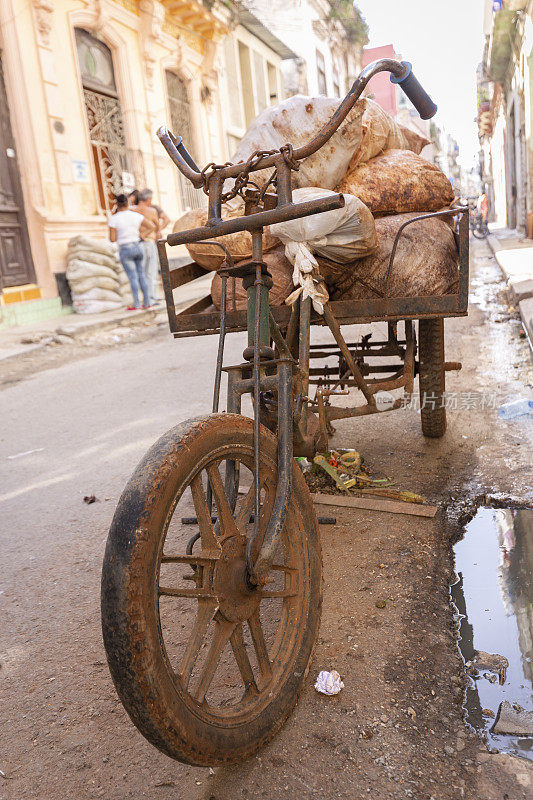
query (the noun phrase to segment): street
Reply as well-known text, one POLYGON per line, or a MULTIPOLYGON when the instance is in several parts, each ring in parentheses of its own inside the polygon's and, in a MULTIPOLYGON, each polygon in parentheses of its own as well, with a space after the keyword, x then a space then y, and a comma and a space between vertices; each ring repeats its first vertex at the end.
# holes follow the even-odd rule
MULTIPOLYGON (((424 439, 415 407, 338 424, 334 445, 358 449, 369 466, 394 479, 397 487, 419 493, 440 507, 435 519, 338 508, 336 525, 321 528, 325 582, 320 636, 304 691, 288 723, 270 745, 242 765, 212 770, 188 767, 159 754, 134 728, 117 698, 108 671, 101 637, 99 607, 100 572, 107 532, 118 498, 136 463, 155 439, 179 421, 209 412, 217 342, 213 337, 173 340, 165 326, 147 327, 130 341, 96 347, 53 348, 55 362, 44 352, 22 370, 13 364, 1 367, 0 501, 1 525, 0 733, 0 799, 9 800, 168 798, 199 800, 229 800, 235 798, 430 798, 434 800, 528 798, 533 790, 533 763, 492 753, 462 719, 464 671, 457 645, 448 591, 453 569, 451 548, 465 521, 485 498, 532 505, 533 430, 529 416, 510 421, 497 419, 496 410, 502 403, 522 396, 533 381, 531 354, 513 310, 509 311, 502 277, 486 243, 473 242, 470 316, 446 321, 447 359, 463 362, 462 372, 447 372, 447 389, 459 399, 448 415, 448 430, 442 440, 424 439), (320 669, 338 669, 346 686, 336 698, 318 694, 312 686, 320 669), (94 494, 98 501, 87 505, 82 498, 94 494)), ((229 335, 225 363, 238 363, 245 343, 243 334, 229 335)))

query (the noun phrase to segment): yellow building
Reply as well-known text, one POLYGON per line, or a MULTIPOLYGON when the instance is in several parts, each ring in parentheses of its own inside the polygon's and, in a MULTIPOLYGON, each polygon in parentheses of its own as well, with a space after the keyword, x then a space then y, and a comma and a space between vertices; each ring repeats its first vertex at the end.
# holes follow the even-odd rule
POLYGON ((152 188, 155 200, 173 220, 187 208, 204 203, 202 194, 183 184, 154 133, 165 122, 183 137, 199 164, 227 156, 227 125, 223 122, 219 80, 221 46, 232 22, 231 4, 216 1, 203 4, 197 0, 0 0, 0 107, 0 307, 4 323, 30 321, 61 307, 58 295, 66 265, 68 239, 80 233, 99 238, 107 236, 107 214, 111 208, 113 194, 127 188, 152 188))

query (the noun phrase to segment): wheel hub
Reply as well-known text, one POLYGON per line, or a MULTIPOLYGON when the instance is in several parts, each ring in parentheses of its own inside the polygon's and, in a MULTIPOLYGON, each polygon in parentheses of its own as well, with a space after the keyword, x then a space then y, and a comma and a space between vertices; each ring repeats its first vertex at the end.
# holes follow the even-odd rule
POLYGON ((235 536, 224 541, 221 554, 216 564, 214 575, 214 589, 218 600, 220 613, 228 620, 234 622, 241 622, 247 619, 253 614, 260 602, 259 592, 249 589, 246 579, 246 548, 247 540, 245 536, 235 536))

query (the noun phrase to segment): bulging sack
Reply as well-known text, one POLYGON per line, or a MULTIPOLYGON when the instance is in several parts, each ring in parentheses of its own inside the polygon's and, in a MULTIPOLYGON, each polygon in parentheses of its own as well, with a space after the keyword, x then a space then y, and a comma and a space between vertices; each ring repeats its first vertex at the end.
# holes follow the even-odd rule
MULTIPOLYGON (((224 253, 220 248, 207 242, 196 242, 186 245, 191 258, 206 269, 215 270, 220 268, 224 260, 224 253)), ((245 260, 251 258, 252 252, 252 238, 250 232, 242 231, 217 237, 216 241, 228 248, 234 262, 245 260)), ((174 233, 204 226, 207 220, 207 209, 193 209, 178 219, 173 228, 174 233)), ((222 206, 222 219, 230 219, 242 216, 244 212, 244 203, 234 202, 222 206)), ((279 240, 273 237, 268 226, 264 228, 263 239, 263 251, 267 252, 279 244, 279 240)))
POLYGON ((97 252, 90 251, 79 247, 68 248, 67 259, 69 264, 74 260, 87 262, 99 266, 103 266, 109 269, 116 271, 120 265, 117 258, 97 252))
MULTIPOLYGON (((257 150, 277 150, 288 142, 296 149, 311 140, 330 119, 340 104, 339 99, 296 95, 273 107, 266 109, 252 122, 231 159, 232 163, 245 162, 257 150)), ((293 187, 321 186, 332 190, 345 174, 351 159, 361 142, 362 130, 362 117, 368 101, 360 99, 356 103, 341 126, 321 149, 301 162, 299 170, 292 172, 293 187)), ((254 182, 263 187, 274 170, 270 168, 252 173, 251 177, 254 182)), ((227 188, 232 184, 229 180, 227 188)))
POLYGON ((78 290, 80 291, 73 290, 72 293, 73 300, 85 302, 95 300, 113 302, 120 304, 122 303, 122 299, 119 293, 112 290, 101 287, 92 287, 85 290, 78 290))
POLYGON ((100 240, 96 240, 83 235, 77 235, 69 240, 68 247, 69 251, 77 249, 86 250, 97 253, 99 253, 114 259, 116 256, 116 250, 112 243, 100 240))
MULTIPOLYGON (((281 306, 294 288, 292 280, 293 267, 284 254, 284 247, 279 245, 264 255, 264 260, 273 279, 273 285, 269 293, 269 305, 274 306, 281 306)), ((247 294, 243 287, 241 278, 229 278, 227 286, 227 311, 244 311, 247 307, 247 294)), ((218 273, 214 275, 211 287, 211 297, 216 308, 220 309, 222 280, 218 273)))
POLYGON ((399 127, 403 135, 407 149, 419 155, 427 145, 431 144, 431 140, 427 138, 405 125, 399 124, 399 127))
POLYGON ((100 313, 110 311, 115 311, 124 306, 122 302, 95 300, 89 300, 81 299, 79 300, 73 300, 73 306, 76 313, 89 314, 100 313))
POLYGON ((69 283, 74 280, 101 277, 106 277, 119 282, 119 277, 116 271, 107 266, 79 259, 73 259, 69 261, 66 273, 69 283))
MULTIPOLYGON (((271 229, 285 244, 285 253, 290 262, 294 265, 293 282, 297 288, 288 299, 288 303, 293 303, 301 293, 302 299, 310 297, 316 313, 322 314, 324 305, 329 298, 328 290, 317 260, 318 256, 323 256, 337 262, 345 264, 372 252, 377 247, 377 242, 374 220, 369 210, 355 196, 345 195, 345 207, 290 221, 275 224, 271 229)), ((293 199, 295 203, 318 199, 333 194, 329 190, 313 187, 294 190, 293 199)))
POLYGON ((409 150, 395 150, 389 150, 365 163, 357 166, 348 173, 339 187, 339 191, 356 195, 376 215, 405 213, 419 211, 435 211, 449 205, 454 197, 453 189, 448 179, 439 168, 409 150))
MULTIPOLYGON (((298 242, 303 243, 314 253, 341 263, 346 263, 369 254, 377 247, 377 240, 374 220, 371 213, 361 200, 351 194, 346 194, 344 207, 302 218, 274 224, 270 231, 284 243, 298 242)), ((293 196, 293 203, 306 202, 333 195, 334 192, 321 188, 309 187, 295 190, 293 196)))
MULTIPOLYGON (((388 284, 387 297, 406 297, 450 294, 458 290, 458 253, 454 235, 449 224, 440 218, 430 218, 412 223, 405 228, 400 237, 388 284)), ((376 220, 376 227, 379 243, 378 248, 373 254, 355 262, 353 266, 353 283, 347 287, 345 282, 332 293, 332 299, 363 299, 384 296, 387 288, 387 275, 392 247, 401 224, 419 215, 412 213, 384 217, 376 220)))
POLYGON ((388 149, 404 149, 408 146, 406 140, 398 123, 383 109, 374 101, 366 99, 366 105, 362 120, 362 132, 361 141, 358 147, 354 152, 347 171, 352 170, 354 166, 368 161, 388 149))

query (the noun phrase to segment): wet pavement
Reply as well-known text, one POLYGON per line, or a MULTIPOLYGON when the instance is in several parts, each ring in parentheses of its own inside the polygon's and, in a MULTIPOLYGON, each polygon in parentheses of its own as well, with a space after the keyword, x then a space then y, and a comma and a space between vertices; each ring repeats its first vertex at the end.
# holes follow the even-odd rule
POLYGON ((492 730, 501 703, 505 701, 533 713, 533 509, 495 509, 482 507, 466 527, 465 536, 455 547, 455 565, 457 581, 450 589, 460 622, 460 648, 470 677, 466 690, 467 721, 477 730, 483 732, 491 746, 499 751, 508 752, 533 760, 533 726, 531 738, 496 734, 492 730), (498 670, 498 658, 494 670, 475 662, 478 651, 501 656, 508 661, 508 667, 498 670))

